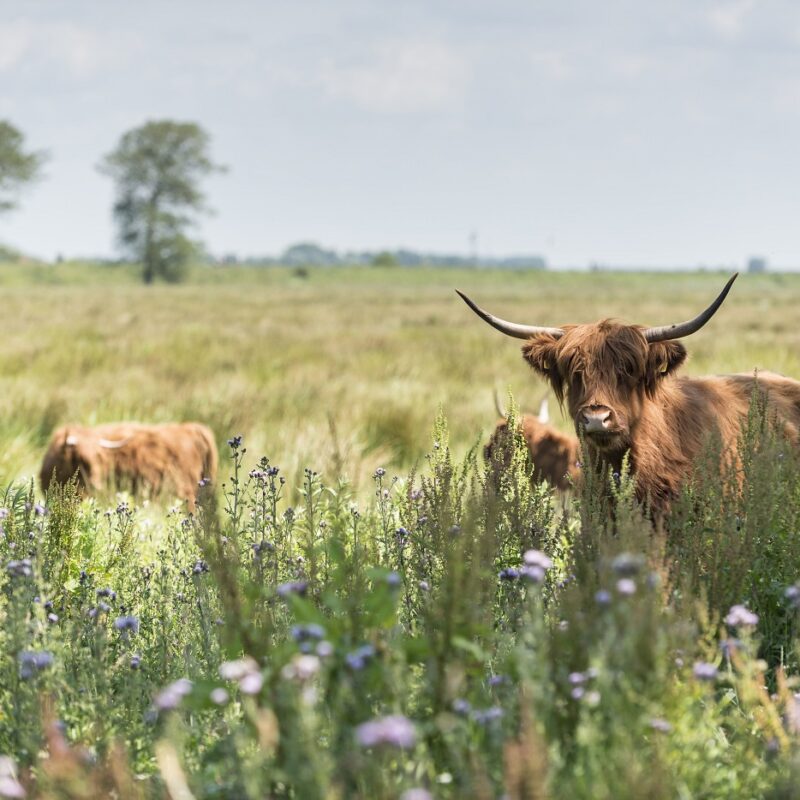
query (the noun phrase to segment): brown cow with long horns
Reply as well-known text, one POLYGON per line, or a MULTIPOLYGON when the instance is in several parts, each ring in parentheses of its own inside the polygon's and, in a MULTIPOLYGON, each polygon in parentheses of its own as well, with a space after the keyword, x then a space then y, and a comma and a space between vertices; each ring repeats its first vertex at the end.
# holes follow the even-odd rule
POLYGON ((780 423, 787 438, 797 442, 800 425, 800 382, 773 373, 739 374, 697 378, 678 377, 674 374, 688 354, 679 340, 701 329, 720 307, 736 278, 735 273, 712 304, 695 318, 683 323, 651 328, 609 320, 552 328, 512 323, 488 314, 459 290, 458 294, 480 318, 506 335, 526 340, 521 352, 530 365, 550 382, 560 402, 565 400, 578 432, 584 435, 593 462, 619 471, 625 454, 629 453, 639 499, 649 501, 654 511, 665 511, 690 473, 710 434, 717 433, 727 457, 735 456, 743 423, 746 419, 754 391, 760 391, 768 417, 780 423))

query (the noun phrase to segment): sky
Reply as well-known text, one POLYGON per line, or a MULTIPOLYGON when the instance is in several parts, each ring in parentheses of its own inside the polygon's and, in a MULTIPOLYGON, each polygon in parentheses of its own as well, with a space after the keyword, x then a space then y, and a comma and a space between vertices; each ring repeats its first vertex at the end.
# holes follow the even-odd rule
POLYGON ((585 266, 592 262, 627 266, 734 265, 761 254, 774 266, 800 267, 800 4, 789 0, 549 0, 249 0, 136 0, 0 0, 0 115, 24 131, 29 146, 50 151, 44 179, 22 194, 20 210, 0 217, 0 240, 40 257, 114 255, 113 186, 95 167, 125 131, 152 118, 198 121, 211 134, 214 159, 230 168, 205 184, 215 215, 202 219, 196 233, 214 253, 275 254, 299 240, 344 250, 405 247, 433 252, 468 253, 473 230, 480 255, 542 254, 554 266, 585 266))

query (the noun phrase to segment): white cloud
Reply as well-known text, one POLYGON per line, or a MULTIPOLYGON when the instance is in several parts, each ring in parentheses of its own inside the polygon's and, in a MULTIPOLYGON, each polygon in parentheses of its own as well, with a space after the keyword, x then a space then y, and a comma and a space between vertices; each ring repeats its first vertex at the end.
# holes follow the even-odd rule
POLYGON ((75 77, 85 77, 111 65, 122 63, 137 49, 138 41, 131 35, 117 31, 103 32, 69 22, 37 22, 22 18, 0 26, 0 72, 7 72, 32 63, 61 67, 75 77))
POLYGON ((387 41, 374 49, 372 59, 362 63, 346 65, 328 62, 322 68, 320 82, 330 97, 349 101, 366 110, 382 113, 417 113, 451 107, 459 101, 464 94, 468 72, 466 61, 452 48, 440 42, 428 40, 387 41))
POLYGON ((707 18, 712 30, 724 38, 733 39, 737 38, 743 31, 747 17, 755 6, 757 0, 733 0, 732 2, 728 2, 717 5, 708 12, 707 18))

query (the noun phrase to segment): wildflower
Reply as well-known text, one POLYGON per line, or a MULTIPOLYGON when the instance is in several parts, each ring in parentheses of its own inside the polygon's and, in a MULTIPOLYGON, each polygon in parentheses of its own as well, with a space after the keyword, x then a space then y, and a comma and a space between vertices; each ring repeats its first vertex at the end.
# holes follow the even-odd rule
POLYGON ((487 725, 502 718, 504 713, 502 708, 498 706, 493 706, 485 709, 477 709, 472 712, 471 717, 477 724, 483 725, 487 725))
POLYGON ((52 612, 50 612, 47 616, 47 620, 52 624, 58 623, 59 619, 58 615, 52 612))
POLYGON ((501 581, 513 581, 518 578, 520 573, 519 570, 513 567, 503 568, 499 573, 498 576, 501 581))
POLYGON ((538 565, 524 565, 519 570, 519 577, 528 582, 538 584, 542 583, 545 577, 545 569, 538 565))
POLYGON ((18 654, 18 660, 20 667, 20 676, 22 680, 27 680, 42 671, 50 667, 53 662, 53 655, 48 651, 24 651, 18 654))
POLYGON ((570 694, 573 699, 579 700, 583 697, 585 692, 584 688, 580 686, 576 686, 571 690, 570 694))
POLYGON ((786 588, 784 595, 791 607, 795 609, 800 608, 800 587, 796 584, 786 588))
POLYGON ((758 623, 759 618, 757 614, 748 610, 744 605, 735 605, 730 608, 728 615, 724 619, 726 624, 733 627, 755 627, 758 623))
POLYGON ((507 680, 506 676, 502 675, 492 675, 487 682, 490 687, 497 687, 506 684, 507 680))
POLYGON ((238 682, 247 675, 252 673, 258 671, 258 663, 252 658, 248 656, 237 660, 224 662, 219 666, 219 674, 223 679, 238 682))
POLYGON ((600 590, 595 593, 594 599, 597 605, 602 607, 606 607, 610 605, 612 600, 611 595, 607 590, 600 590))
POLYGON ((400 575, 397 571, 391 570, 385 577, 385 581, 389 588, 394 589, 400 587, 402 584, 402 579, 400 575))
POLYGON ((466 700, 462 698, 458 698, 452 702, 452 708, 453 712, 459 715, 464 716, 468 715, 471 710, 471 704, 466 700))
POLYGON ((285 598, 292 594, 304 595, 306 593, 308 585, 306 581, 293 581, 289 582, 286 582, 279 585, 276 590, 277 593, 280 597, 285 598))
POLYGON ((209 568, 207 563, 202 560, 197 560, 192 569, 193 575, 198 575, 209 572, 209 568))
POLYGON ((433 796, 430 792, 423 788, 416 787, 405 791, 400 796, 400 800, 433 800, 433 796))
POLYGON ((30 577, 32 574, 32 563, 31 559, 25 558, 20 560, 11 560, 6 565, 6 572, 12 577, 30 577))
POLYGON ((301 624, 293 625, 290 630, 292 638, 297 642, 301 642, 309 639, 318 640, 323 638, 325 634, 325 629, 320 625, 313 622, 308 624, 301 624))
POLYGON ((253 672, 244 676, 239 682, 239 688, 242 693, 248 695, 256 695, 261 691, 263 684, 263 675, 259 672, 253 672))
POLYGON ((129 663, 131 670, 138 670, 141 664, 141 656, 138 654, 134 654, 131 658, 129 663))
POLYGON ((231 447, 231 449, 235 451, 238 450, 242 443, 243 439, 244 438, 240 435, 231 438, 227 440, 227 444, 231 447))
POLYGON ((574 686, 579 685, 585 683, 587 677, 584 673, 578 672, 572 672, 568 677, 569 682, 574 686))
POLYGON ((624 552, 614 558, 611 565, 614 572, 622 577, 632 577, 638 574, 644 566, 644 559, 641 555, 624 552))
POLYGON ((730 658, 731 654, 742 646, 742 641, 735 638, 729 638, 720 642, 720 648, 723 654, 726 658, 730 658))
POLYGON ((424 592, 428 592, 430 589, 429 583, 425 580, 421 580, 418 584, 419 589, 424 592))
POLYGON ((716 680, 718 674, 718 670, 716 666, 707 662, 696 662, 693 668, 693 675, 698 680, 708 682, 712 682, 716 680))
POLYGON ((375 654, 375 649, 370 645, 363 645, 345 656, 345 662, 348 667, 355 671, 359 671, 364 668, 368 660, 372 658, 375 654))
POLYGON ((386 470, 380 467, 375 470, 374 476, 376 479, 380 479, 386 475, 386 470))
POLYGON ((530 549, 525 552, 523 556, 523 560, 526 565, 539 567, 545 571, 553 567, 553 561, 544 553, 538 550, 530 549))
POLYGON ((46 514, 46 510, 45 506, 39 503, 35 503, 33 507, 34 512, 38 516, 43 516, 46 514))
POLYGON ((221 706, 225 705, 229 700, 229 693, 223 687, 217 687, 211 691, 209 696, 211 701, 216 705, 221 706))
POLYGON ((410 535, 409 531, 404 527, 402 526, 396 529, 395 534, 398 539, 403 540, 410 535))
POLYGON ((296 655, 289 664, 285 665, 281 672, 282 677, 288 680, 294 680, 302 683, 310 680, 318 674, 321 664, 319 658, 314 655, 296 655))
POLYGON ((617 592, 621 595, 626 596, 630 596, 636 593, 636 582, 631 578, 622 578, 616 582, 616 586, 617 592))
POLYGON ((659 718, 652 718, 650 721, 650 727, 654 730, 661 733, 669 733, 672 729, 672 725, 667 721, 663 719, 659 718))
POLYGON ((210 478, 204 477, 198 481, 198 487, 203 488, 209 485, 210 485, 211 481, 210 478))
POLYGON ((8 518, 9 514, 10 513, 8 508, 4 507, 0 508, 0 520, 8 518))
POLYGON ((7 756, 0 756, 0 797, 7 798, 26 798, 26 792, 24 787, 18 782, 16 764, 13 759, 7 756))
POLYGON ((101 588, 96 591, 97 598, 102 597, 107 598, 113 601, 116 599, 116 592, 110 588, 101 588))
POLYGON ((191 692, 193 685, 191 681, 185 678, 181 678, 170 684, 159 692, 155 697, 153 703, 154 707, 160 711, 173 710, 179 706, 183 697, 187 695, 191 692))
POLYGON ((356 728, 356 737, 359 744, 363 747, 371 748, 381 746, 386 746, 404 749, 412 748, 416 742, 416 730, 414 724, 407 717, 400 715, 391 715, 363 723, 356 728))
POLYGON ((326 658, 331 656, 334 652, 334 647, 330 642, 323 640, 316 645, 315 651, 317 655, 321 658, 326 658))
POLYGON ((118 617, 114 621, 114 626, 118 631, 125 632, 138 633, 139 629, 139 619, 134 616, 127 615, 118 617))

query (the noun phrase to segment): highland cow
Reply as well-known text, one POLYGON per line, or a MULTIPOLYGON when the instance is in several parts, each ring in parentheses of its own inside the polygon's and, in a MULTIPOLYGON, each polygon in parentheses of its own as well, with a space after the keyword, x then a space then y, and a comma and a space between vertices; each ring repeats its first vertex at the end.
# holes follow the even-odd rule
MULTIPOLYGON (((541 403, 538 416, 523 414, 517 421, 517 427, 521 432, 529 452, 533 468, 532 479, 535 483, 546 481, 559 490, 564 491, 572 487, 579 474, 578 462, 580 450, 578 438, 564 434, 549 424, 548 402, 546 397, 541 403)), ((504 472, 509 468, 514 449, 514 438, 509 430, 509 418, 495 397, 495 401, 500 418, 484 450, 484 457, 498 472, 504 472)))
POLYGON ((680 339, 700 330, 719 309, 737 275, 733 275, 715 301, 695 318, 682 323, 653 328, 624 324, 608 319, 595 323, 549 328, 507 322, 484 311, 459 292, 471 309, 489 324, 507 335, 526 340, 522 350, 525 360, 550 383, 560 403, 566 403, 578 433, 584 436, 593 467, 620 471, 623 459, 628 453, 639 499, 650 503, 653 511, 665 511, 692 473, 693 467, 712 436, 718 438, 725 461, 738 458, 739 440, 754 394, 761 397, 768 420, 779 427, 789 440, 797 444, 800 427, 800 382, 769 372, 690 378, 674 375, 688 355, 680 339))
POLYGON ((59 428, 53 434, 41 468, 40 478, 43 491, 47 492, 53 479, 62 485, 75 477, 81 493, 93 493, 108 489, 124 489, 136 494, 156 495, 169 492, 187 501, 193 509, 200 482, 216 480, 218 457, 213 434, 205 425, 190 422, 178 424, 147 425, 135 423, 115 423, 89 427, 70 425, 59 428))

